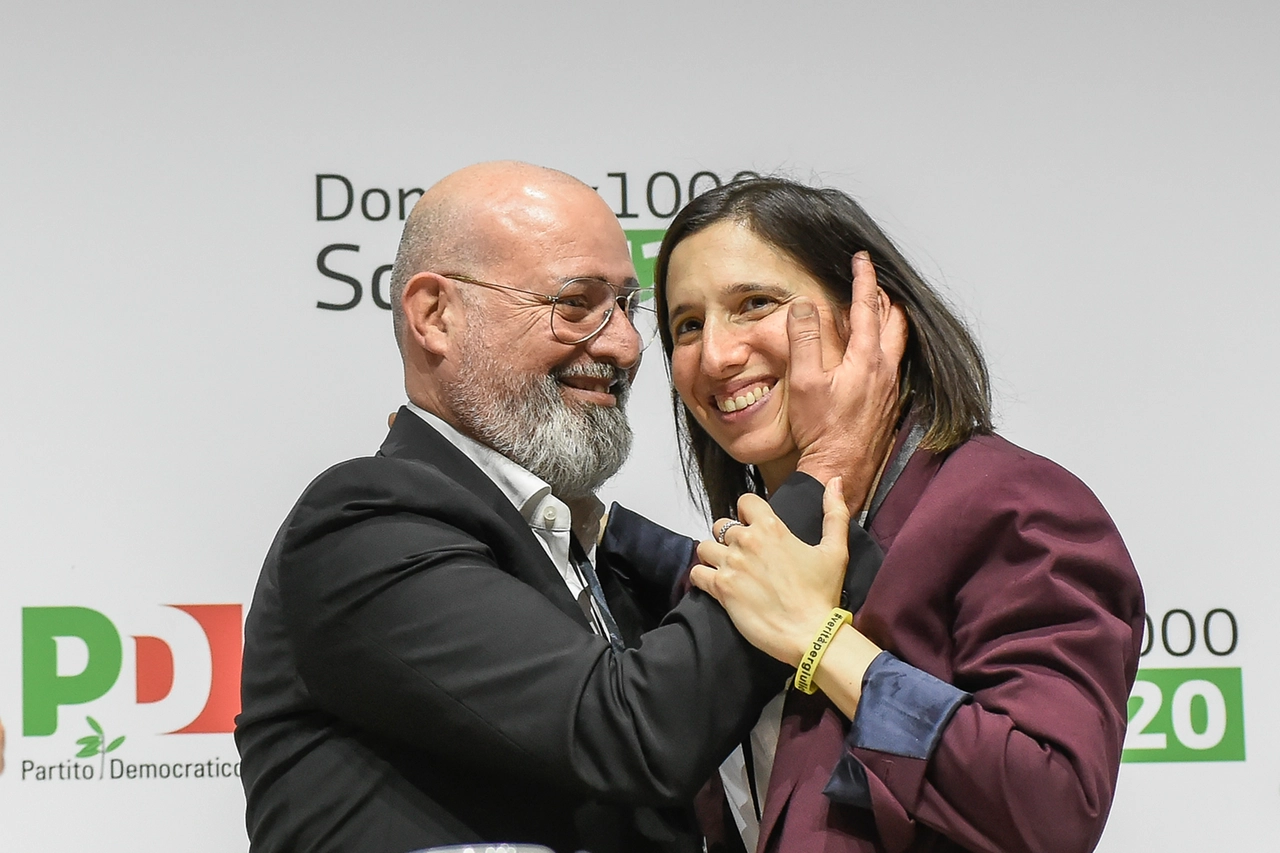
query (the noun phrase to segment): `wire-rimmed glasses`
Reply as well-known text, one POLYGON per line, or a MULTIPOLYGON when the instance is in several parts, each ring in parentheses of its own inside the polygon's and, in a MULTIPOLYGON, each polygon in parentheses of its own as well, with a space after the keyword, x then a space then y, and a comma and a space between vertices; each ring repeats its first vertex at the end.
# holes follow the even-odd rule
POLYGON ((568 280, 553 294, 489 282, 460 274, 442 273, 443 277, 459 282, 529 295, 551 306, 551 329, 554 337, 563 344, 574 345, 584 343, 604 329, 616 308, 622 307, 624 315, 639 337, 642 351, 657 335, 657 315, 652 305, 653 290, 649 288, 620 288, 605 279, 585 277, 568 280))

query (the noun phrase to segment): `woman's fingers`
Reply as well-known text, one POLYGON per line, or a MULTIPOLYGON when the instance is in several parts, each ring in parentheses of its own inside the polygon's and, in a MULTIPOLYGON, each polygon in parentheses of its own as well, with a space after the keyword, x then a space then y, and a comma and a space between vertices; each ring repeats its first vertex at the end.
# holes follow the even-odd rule
POLYGON ((714 521, 711 532, 724 542, 709 539, 698 543, 697 554, 702 563, 691 568, 690 583, 715 597, 723 605, 740 632, 749 642, 776 658, 795 665, 812 638, 816 627, 839 599, 846 564, 849 511, 842 493, 841 477, 836 476, 828 483, 824 493, 823 540, 814 548, 795 537, 775 513, 772 507, 757 495, 743 495, 737 506, 740 523, 724 518, 714 521))
POLYGON ((744 526, 763 524, 778 518, 768 502, 758 495, 748 493, 740 496, 737 502, 738 518, 744 526))
POLYGON ((695 564, 690 570, 690 581, 693 585, 721 601, 717 585, 718 574, 715 569, 707 565, 695 564))
POLYGON ((723 565, 729 553, 729 548, 725 545, 716 542, 712 540, 702 540, 697 544, 696 551, 699 560, 709 566, 716 567, 723 565))
POLYGON ((843 495, 842 478, 834 477, 826 485, 823 496, 823 530, 821 546, 843 562, 847 562, 848 537, 851 514, 843 495))

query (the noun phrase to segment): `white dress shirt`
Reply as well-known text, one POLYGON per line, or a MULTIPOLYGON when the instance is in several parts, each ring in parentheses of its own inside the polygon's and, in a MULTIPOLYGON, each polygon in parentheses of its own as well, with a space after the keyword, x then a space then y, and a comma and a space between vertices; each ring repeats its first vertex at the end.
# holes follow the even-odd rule
POLYGON ((784 702, 786 694, 785 689, 765 706, 757 723, 749 734, 755 778, 756 795, 753 799, 742 746, 738 746, 718 769, 735 824, 748 853, 756 850, 759 833, 759 818, 762 813, 778 743, 784 702), (760 806, 760 814, 756 809, 757 801, 760 806))

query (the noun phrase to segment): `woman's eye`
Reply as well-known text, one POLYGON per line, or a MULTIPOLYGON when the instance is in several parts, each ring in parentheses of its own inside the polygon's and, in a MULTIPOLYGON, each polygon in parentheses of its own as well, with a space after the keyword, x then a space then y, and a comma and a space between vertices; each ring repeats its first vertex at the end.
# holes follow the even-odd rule
POLYGON ((757 294, 746 297, 741 304, 740 311, 745 314, 749 315, 765 313, 771 310, 779 304, 777 298, 770 296, 761 294, 757 294))
POLYGON ((672 332, 673 338, 679 338, 685 335, 696 332, 701 328, 702 324, 699 319, 691 318, 683 318, 672 324, 672 332))

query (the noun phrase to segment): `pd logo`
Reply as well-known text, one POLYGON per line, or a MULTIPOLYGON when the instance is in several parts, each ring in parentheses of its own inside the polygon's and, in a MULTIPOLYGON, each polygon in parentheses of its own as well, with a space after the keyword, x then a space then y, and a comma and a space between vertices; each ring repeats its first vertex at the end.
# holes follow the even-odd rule
POLYGON ((238 710, 243 629, 241 604, 188 604, 154 608, 132 620, 150 632, 125 636, 106 615, 85 607, 23 607, 23 733, 27 736, 48 736, 57 732, 59 707, 98 702, 133 705, 139 714, 147 708, 161 731, 172 734, 232 732, 238 710), (132 674, 132 691, 127 680, 119 685, 122 676, 132 674))

